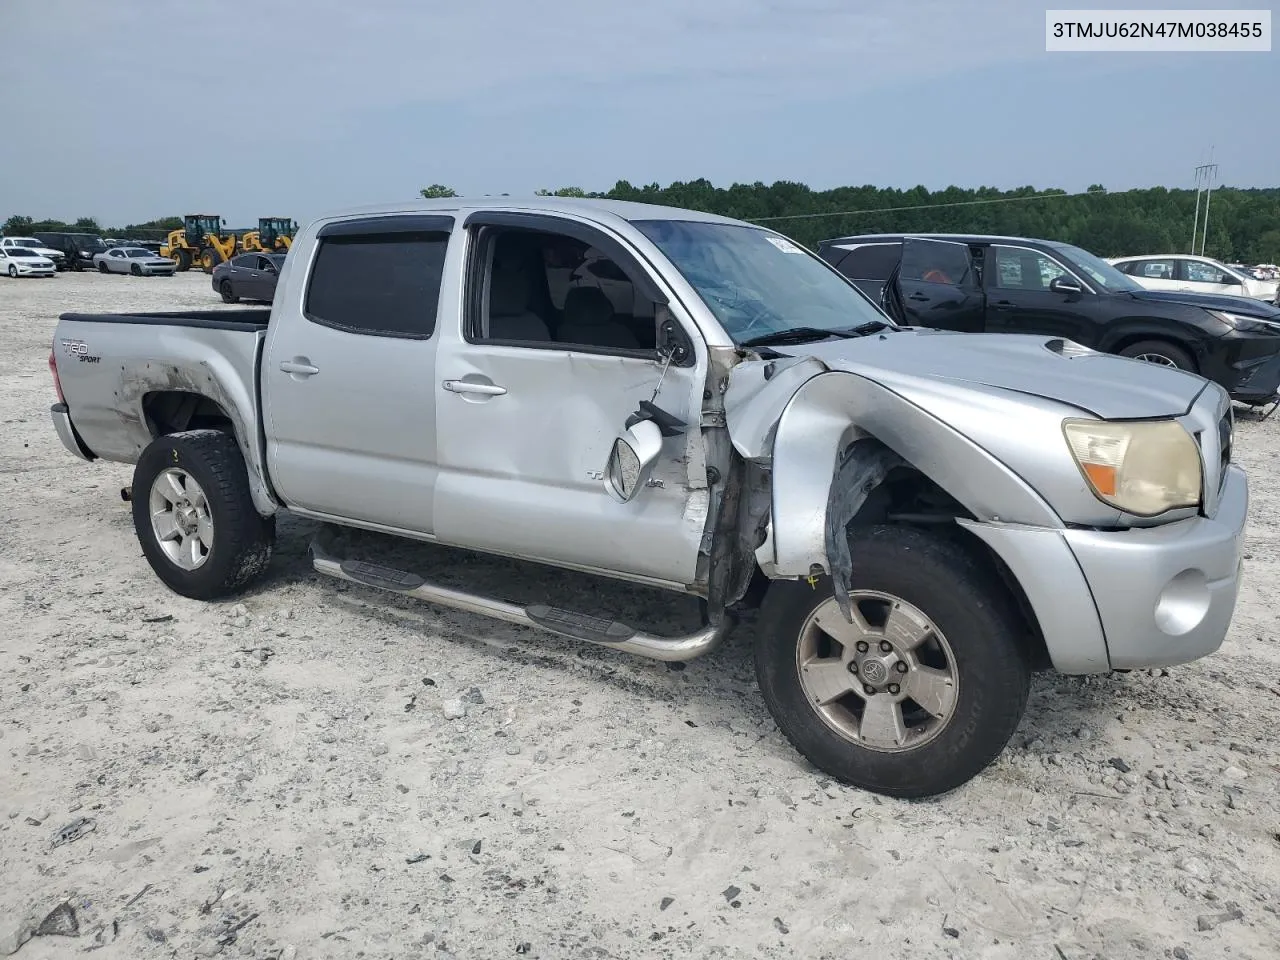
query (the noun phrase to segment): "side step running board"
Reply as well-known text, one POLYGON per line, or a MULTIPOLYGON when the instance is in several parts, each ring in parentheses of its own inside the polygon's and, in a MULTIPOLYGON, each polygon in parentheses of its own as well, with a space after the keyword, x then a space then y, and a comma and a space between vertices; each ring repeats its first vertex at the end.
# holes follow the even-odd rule
POLYGON ((688 661, 711 651, 718 645, 731 625, 730 616, 723 616, 720 623, 683 636, 665 637, 643 633, 621 622, 602 619, 541 604, 525 607, 431 583, 417 574, 359 560, 342 560, 328 554, 317 538, 309 545, 314 569, 324 575, 512 623, 662 661, 688 661))

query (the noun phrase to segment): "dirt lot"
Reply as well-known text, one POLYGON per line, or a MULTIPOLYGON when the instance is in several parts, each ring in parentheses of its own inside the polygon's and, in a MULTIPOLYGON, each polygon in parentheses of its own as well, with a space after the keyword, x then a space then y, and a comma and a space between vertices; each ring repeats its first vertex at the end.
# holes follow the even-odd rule
MULTIPOLYGON (((1023 727, 1000 762, 956 794, 926 803, 891 802, 817 776, 789 747, 766 714, 748 662, 750 623, 714 655, 680 670, 317 579, 304 560, 310 524, 284 519, 269 580, 237 603, 201 604, 168 593, 142 559, 119 488, 131 478, 127 466, 76 462, 58 443, 47 414, 54 393, 45 365, 57 312, 208 307, 215 299, 203 274, 150 279, 87 275, 0 282, 0 519, 0 951, 33 960, 87 950, 108 957, 709 957, 1152 958, 1276 958, 1280 945, 1280 647, 1271 580, 1280 570, 1277 536, 1280 417, 1263 424, 1242 413, 1237 448, 1254 486, 1246 584, 1231 634, 1219 654, 1184 668, 1087 679, 1039 678, 1023 727), (26 933, 64 901, 74 907, 78 939, 26 933), (54 834, 84 817, 92 832, 55 846, 54 834), (447 720, 443 703, 461 698, 467 715, 447 720)), ((657 626, 694 615, 692 607, 614 583, 411 546, 404 562, 520 600, 543 596, 657 626)))

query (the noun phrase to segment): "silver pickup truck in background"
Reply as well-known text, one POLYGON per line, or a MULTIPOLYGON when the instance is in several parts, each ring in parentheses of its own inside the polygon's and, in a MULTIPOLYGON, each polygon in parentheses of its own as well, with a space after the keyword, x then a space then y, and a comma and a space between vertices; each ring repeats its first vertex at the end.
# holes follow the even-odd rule
POLYGON ((900 329, 839 273, 780 234, 746 223, 684 210, 598 200, 436 201, 356 210, 315 220, 297 236, 270 310, 61 317, 50 360, 59 396, 52 421, 74 455, 135 464, 130 496, 137 535, 154 572, 179 595, 210 600, 241 591, 267 568, 279 510, 321 521, 321 534, 350 526, 633 581, 702 599, 705 624, 689 636, 657 636, 613 620, 447 588, 371 557, 340 557, 326 535, 312 543, 314 568, 327 575, 662 660, 691 660, 716 646, 744 607, 759 603, 753 653, 762 693, 781 730, 811 763, 846 782, 893 796, 926 797, 964 784, 1000 754, 1023 716, 1032 670, 1081 674, 1185 662, 1216 651, 1229 627, 1237 595, 1248 498, 1245 474, 1231 462, 1232 407, 1223 389, 1191 373, 1094 353, 1063 339, 900 329))

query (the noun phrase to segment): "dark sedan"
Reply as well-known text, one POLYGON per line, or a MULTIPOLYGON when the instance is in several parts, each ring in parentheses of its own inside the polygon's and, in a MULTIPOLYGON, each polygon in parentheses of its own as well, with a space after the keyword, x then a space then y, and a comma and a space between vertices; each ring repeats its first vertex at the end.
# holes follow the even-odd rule
POLYGON ((1280 309, 1252 298, 1147 290, 1099 257, 1070 244, 1035 239, 966 235, 858 235, 822 241, 818 253, 903 324, 967 332, 1021 333, 1060 337, 1100 351, 1193 371, 1224 386, 1236 401, 1257 405, 1269 403, 1280 393, 1280 309))
POLYGON ((280 270, 285 260, 285 254, 244 253, 225 261, 214 268, 212 275, 212 286, 225 303, 236 303, 243 299, 270 303, 273 299, 280 270))

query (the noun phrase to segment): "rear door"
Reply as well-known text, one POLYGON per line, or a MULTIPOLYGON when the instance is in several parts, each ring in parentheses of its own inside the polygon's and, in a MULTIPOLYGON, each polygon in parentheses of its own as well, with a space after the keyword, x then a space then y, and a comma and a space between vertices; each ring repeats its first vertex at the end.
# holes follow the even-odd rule
POLYGON ((987 313, 986 328, 989 332, 1033 334, 1063 337, 1091 347, 1099 340, 1099 328, 1092 319, 1091 305, 1097 298, 1089 286, 1049 253, 1025 246, 994 244, 986 251, 985 283, 987 292, 987 313), (1058 292, 1049 288, 1059 278, 1076 283, 1081 288, 1080 292, 1058 292))
POLYGON ((983 293, 968 244, 957 241, 907 237, 903 243, 902 256, 896 287, 905 324, 965 332, 981 332, 985 323, 983 293))
POLYGON ((289 507, 312 516, 340 518, 414 534, 432 534, 436 467, 436 395, 433 385, 441 284, 453 221, 451 216, 400 215, 335 221, 322 227, 310 264, 293 264, 304 276, 289 280, 276 301, 262 368, 268 463, 271 479, 289 507))

